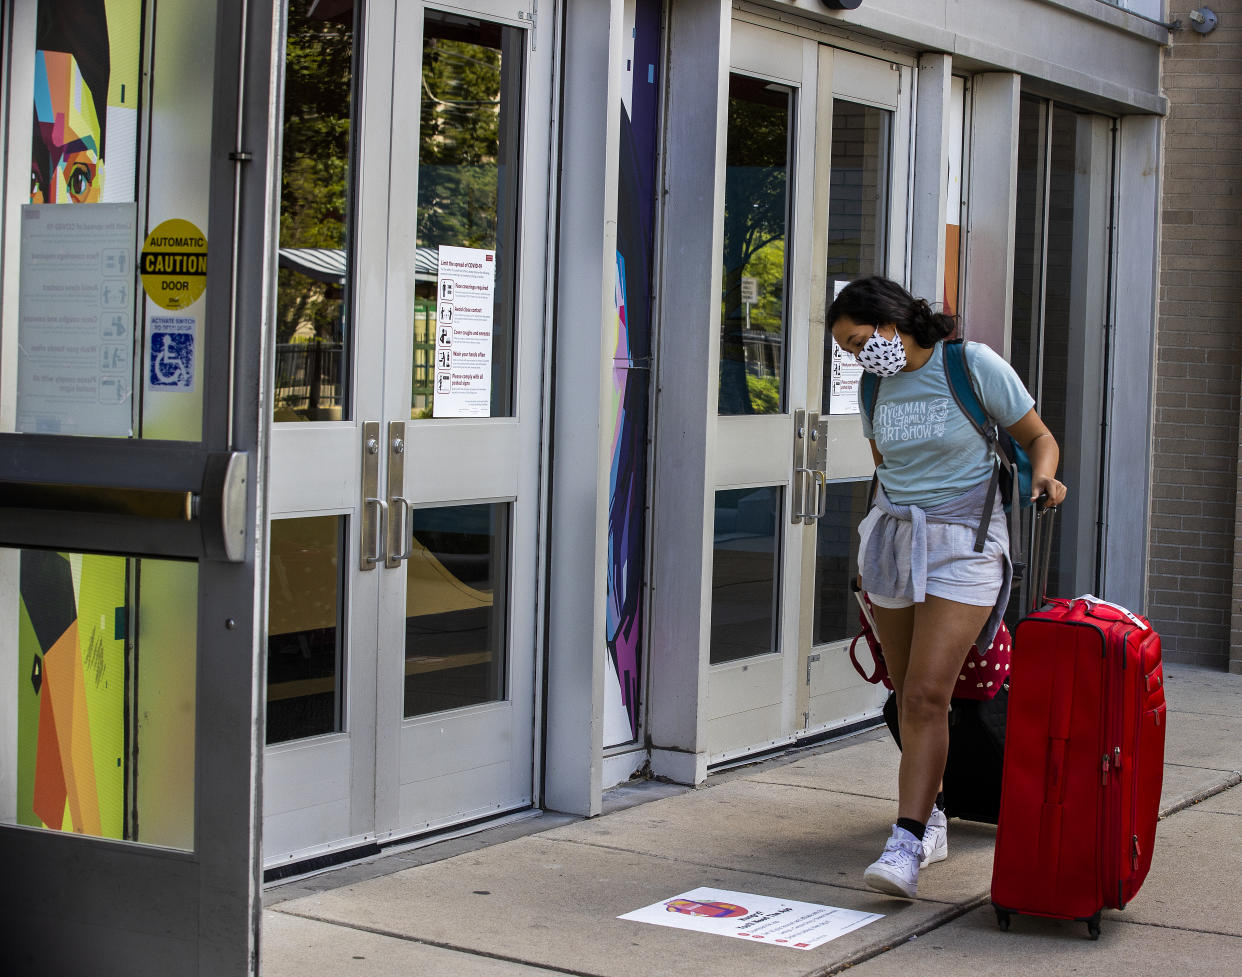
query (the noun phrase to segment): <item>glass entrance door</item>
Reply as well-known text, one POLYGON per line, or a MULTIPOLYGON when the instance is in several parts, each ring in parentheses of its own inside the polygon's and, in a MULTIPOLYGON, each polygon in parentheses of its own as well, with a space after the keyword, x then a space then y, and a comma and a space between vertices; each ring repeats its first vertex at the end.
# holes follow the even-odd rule
POLYGON ((263 214, 245 202, 265 198, 264 160, 270 153, 262 107, 269 76, 267 25, 258 8, 199 0, 80 2, 17 0, 0 10, 5 188, 0 218, 4 273, 0 282, 0 863, 3 867, 4 974, 248 974, 257 958, 259 864, 254 842, 260 756, 254 721, 260 541, 253 532, 265 505, 257 488, 267 447, 258 411, 263 214))
POLYGON ((843 390, 823 320, 836 286, 866 273, 904 277, 906 160, 908 143, 910 67, 822 45, 812 39, 735 21, 729 94, 721 318, 709 699, 709 756, 711 763, 758 751, 874 713, 880 701, 848 666, 841 641, 849 635, 848 584, 851 543, 873 467, 851 396, 843 390))
POLYGON ((287 47, 276 373, 274 379, 265 856, 269 866, 329 849, 376 843, 526 806, 532 801, 535 597, 551 46, 535 42, 532 21, 509 6, 484 1, 451 8, 388 2, 316 4, 295 0, 290 9, 287 47))

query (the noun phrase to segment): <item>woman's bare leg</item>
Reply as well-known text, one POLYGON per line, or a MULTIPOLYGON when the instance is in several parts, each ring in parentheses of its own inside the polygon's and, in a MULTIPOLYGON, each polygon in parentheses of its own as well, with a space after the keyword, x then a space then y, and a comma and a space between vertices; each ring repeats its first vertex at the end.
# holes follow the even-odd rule
MULTIPOLYGON (((951 696, 967 654, 993 609, 965 604, 928 595, 925 602, 914 606, 911 639, 900 679, 894 678, 898 693, 899 717, 902 739, 902 755, 899 776, 898 817, 926 823, 940 786, 948 750, 948 713, 951 696)), ((884 626, 877 615, 877 624, 883 633, 884 626)))

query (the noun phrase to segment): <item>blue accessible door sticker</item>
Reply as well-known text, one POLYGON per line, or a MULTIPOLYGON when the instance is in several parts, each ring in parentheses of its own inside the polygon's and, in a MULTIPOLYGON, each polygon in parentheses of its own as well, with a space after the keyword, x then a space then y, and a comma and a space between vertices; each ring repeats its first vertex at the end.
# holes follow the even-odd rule
POLYGON ((148 370, 148 388, 170 391, 192 391, 194 387, 195 331, 196 318, 192 317, 155 316, 150 319, 148 370))

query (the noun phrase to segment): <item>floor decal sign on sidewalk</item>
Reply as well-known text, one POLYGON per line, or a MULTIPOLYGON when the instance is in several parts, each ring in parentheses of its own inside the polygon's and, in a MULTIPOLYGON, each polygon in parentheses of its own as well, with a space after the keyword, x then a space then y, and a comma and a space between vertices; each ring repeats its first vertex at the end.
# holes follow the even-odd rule
POLYGON ((879 914, 706 887, 701 887, 655 904, 623 915, 617 918, 709 933, 804 950, 812 949, 882 918, 879 914))

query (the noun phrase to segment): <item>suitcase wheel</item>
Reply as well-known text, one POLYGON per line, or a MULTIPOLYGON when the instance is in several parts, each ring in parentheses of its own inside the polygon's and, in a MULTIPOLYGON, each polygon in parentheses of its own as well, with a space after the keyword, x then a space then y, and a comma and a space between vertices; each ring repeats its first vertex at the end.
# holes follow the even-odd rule
POLYGON ((1010 926, 1011 913, 1007 910, 999 907, 995 907, 998 927, 1003 931, 1008 931, 1010 926))
POLYGON ((1101 928, 1100 924, 1102 912, 1097 912, 1095 915, 1086 921, 1090 940, 1098 940, 1100 935, 1101 928))

